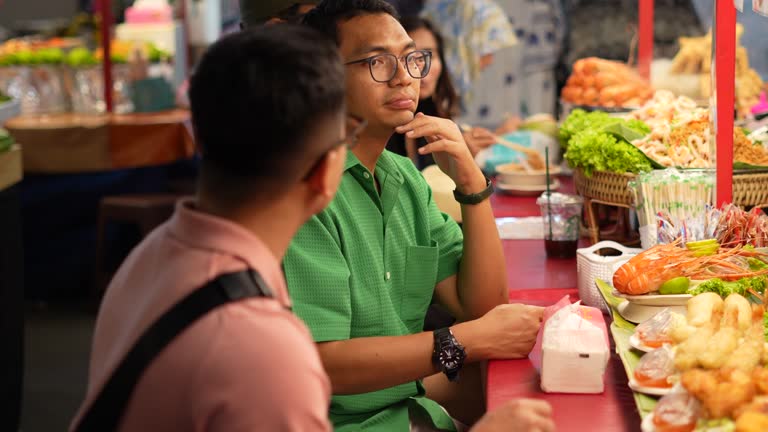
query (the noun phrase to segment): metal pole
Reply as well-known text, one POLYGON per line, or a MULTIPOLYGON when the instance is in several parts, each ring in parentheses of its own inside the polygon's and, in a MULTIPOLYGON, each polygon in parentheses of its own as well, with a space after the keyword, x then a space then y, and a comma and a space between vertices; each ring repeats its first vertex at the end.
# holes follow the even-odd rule
POLYGON ((654 41, 654 0, 639 0, 638 5, 639 6, 638 13, 639 20, 638 25, 638 70, 640 75, 645 79, 650 81, 651 63, 653 59, 654 41))
POLYGON ((102 62, 103 68, 104 98, 106 106, 106 113, 113 113, 113 85, 112 72, 111 49, 111 27, 112 23, 111 0, 98 0, 101 14, 101 38, 103 54, 102 62))
POLYGON ((716 0, 713 32, 712 79, 713 86, 712 99, 712 123, 714 127, 714 144, 716 148, 716 206, 732 202, 734 107, 736 33, 736 9, 732 0, 716 0))

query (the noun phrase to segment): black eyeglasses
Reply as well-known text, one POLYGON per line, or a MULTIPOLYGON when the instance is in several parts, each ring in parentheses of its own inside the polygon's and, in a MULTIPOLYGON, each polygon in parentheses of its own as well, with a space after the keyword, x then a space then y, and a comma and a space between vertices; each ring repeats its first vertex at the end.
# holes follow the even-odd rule
POLYGON ((345 65, 350 65, 362 63, 368 63, 371 76, 374 81, 384 83, 391 81, 397 73, 398 67, 398 63, 401 62, 405 65, 406 70, 410 76, 416 79, 422 79, 428 75, 431 65, 432 51, 418 50, 399 58, 392 54, 380 54, 366 58, 345 63, 345 65))
POLYGON ((343 138, 333 143, 328 149, 323 152, 313 164, 312 166, 304 177, 304 179, 308 178, 316 169, 328 152, 340 146, 345 146, 350 150, 358 144, 358 138, 367 125, 367 120, 352 115, 348 115, 346 121, 346 136, 343 138))

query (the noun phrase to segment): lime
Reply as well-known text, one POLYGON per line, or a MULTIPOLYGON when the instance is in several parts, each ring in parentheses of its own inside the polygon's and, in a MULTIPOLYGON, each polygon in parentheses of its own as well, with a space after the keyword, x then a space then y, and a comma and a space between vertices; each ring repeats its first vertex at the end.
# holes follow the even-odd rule
POLYGON ((716 239, 708 239, 706 240, 694 241, 686 243, 686 248, 690 250, 705 249, 710 249, 714 247, 720 247, 716 239))
POLYGON ((690 282, 689 278, 685 277, 677 277, 667 281, 660 287, 659 292, 664 295, 671 294, 685 294, 690 286, 690 282))

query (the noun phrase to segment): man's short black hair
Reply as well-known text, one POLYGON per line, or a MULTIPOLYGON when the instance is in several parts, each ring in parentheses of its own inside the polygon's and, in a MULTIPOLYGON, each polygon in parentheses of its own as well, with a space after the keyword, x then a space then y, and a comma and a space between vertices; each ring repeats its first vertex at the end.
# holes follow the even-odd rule
POLYGON ((250 29, 226 36, 211 46, 205 54, 191 79, 189 95, 196 141, 202 156, 202 182, 215 178, 218 185, 233 183, 245 188, 249 184, 264 186, 277 180, 290 184, 300 178, 327 148, 319 148, 329 143, 306 142, 306 134, 323 118, 340 113, 344 106, 344 72, 336 46, 327 38, 304 26, 286 24, 250 29))
POLYGON ((342 21, 350 19, 358 16, 385 13, 390 15, 399 21, 399 15, 392 5, 383 0, 324 0, 318 4, 316 8, 306 14, 303 21, 307 25, 325 34, 339 44, 338 31, 338 24, 342 21))

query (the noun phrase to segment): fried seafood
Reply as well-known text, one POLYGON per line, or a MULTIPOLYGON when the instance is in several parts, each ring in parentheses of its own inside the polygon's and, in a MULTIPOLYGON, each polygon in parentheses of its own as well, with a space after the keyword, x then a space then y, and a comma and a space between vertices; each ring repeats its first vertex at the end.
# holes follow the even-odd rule
POLYGON ((738 369, 725 369, 713 370, 693 369, 682 373, 681 381, 684 388, 701 402, 705 410, 705 417, 713 419, 728 417, 732 418, 735 411, 752 400, 756 393, 756 386, 751 375, 738 369))
POLYGON ((706 324, 696 330, 690 337, 677 347, 675 358, 675 367, 680 371, 684 371, 698 367, 700 364, 700 356, 707 351, 709 342, 712 337, 719 329, 721 317, 721 313, 713 313, 710 317, 710 321, 706 324))
POLYGON ((731 310, 729 314, 724 315, 720 328, 712 337, 708 343, 707 349, 699 355, 698 360, 703 367, 709 369, 716 369, 721 367, 725 364, 729 357, 739 345, 739 340, 741 333, 738 329, 737 314, 737 310, 731 310))
POLYGON ((739 408, 733 413, 736 420, 735 430, 738 432, 749 432, 758 431, 763 432, 768 431, 768 397, 764 396, 757 396, 748 404, 739 408))
MULTIPOLYGON (((728 358, 724 364, 725 368, 736 368, 748 373, 752 372, 759 365, 764 354, 764 326, 763 322, 764 308, 758 305, 752 305, 752 326, 745 332, 743 342, 738 346, 728 358)), ((768 385, 768 381, 764 384, 768 385)))

